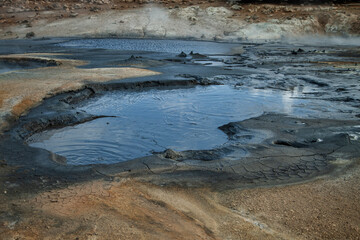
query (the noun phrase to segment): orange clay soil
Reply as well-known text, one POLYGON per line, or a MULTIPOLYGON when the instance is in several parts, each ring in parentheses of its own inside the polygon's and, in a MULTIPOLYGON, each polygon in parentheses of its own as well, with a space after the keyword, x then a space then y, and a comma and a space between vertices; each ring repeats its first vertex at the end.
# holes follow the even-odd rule
POLYGON ((111 182, 100 180, 73 185, 66 188, 47 191, 36 195, 23 197, 13 200, 7 199, 6 194, 2 194, 0 204, 2 211, 8 213, 8 218, 0 223, 0 235, 5 239, 169 239, 358 239, 360 222, 360 169, 358 165, 337 176, 326 176, 311 182, 287 186, 278 186, 262 188, 225 190, 221 191, 204 188, 163 187, 141 182, 130 178, 116 178, 111 182))

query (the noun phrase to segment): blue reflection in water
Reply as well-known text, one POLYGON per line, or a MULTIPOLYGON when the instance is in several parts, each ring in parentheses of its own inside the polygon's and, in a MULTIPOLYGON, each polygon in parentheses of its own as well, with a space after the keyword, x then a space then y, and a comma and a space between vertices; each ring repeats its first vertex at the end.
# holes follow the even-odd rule
POLYGON ((217 127, 235 121, 239 121, 260 115, 266 112, 275 112, 301 116, 312 116, 317 112, 321 113, 323 107, 330 107, 316 103, 313 108, 308 100, 294 99, 284 93, 259 90, 236 89, 232 86, 217 86, 198 87, 187 89, 161 90, 155 89, 139 92, 114 91, 90 100, 77 109, 97 115, 106 115, 117 116, 113 118, 103 118, 75 126, 57 130, 53 130, 34 135, 29 141, 31 146, 44 148, 66 157, 69 164, 114 163, 148 155, 153 151, 162 151, 168 148, 179 150, 191 150, 212 149, 228 142, 227 136, 217 127))
POLYGON ((58 46, 65 47, 89 48, 93 49, 95 48, 108 49, 130 51, 147 51, 151 52, 178 53, 183 52, 188 53, 192 51, 199 53, 208 54, 224 54, 230 51, 231 47, 238 46, 238 44, 221 43, 200 41, 171 40, 142 39, 77 39, 57 44, 58 46))

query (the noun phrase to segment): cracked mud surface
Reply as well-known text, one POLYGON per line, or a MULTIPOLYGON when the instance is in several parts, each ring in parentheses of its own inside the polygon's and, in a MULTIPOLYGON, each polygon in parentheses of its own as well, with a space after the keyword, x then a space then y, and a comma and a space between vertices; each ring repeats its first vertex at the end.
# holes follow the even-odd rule
MULTIPOLYGON (((61 80, 60 84, 75 84, 55 91, 52 84, 28 105, 2 123, 13 127, 1 136, 0 150, 1 194, 0 235, 7 239, 18 238, 33 239, 44 238, 61 239, 65 238, 96 239, 125 237, 129 239, 290 239, 356 239, 359 232, 359 158, 360 154, 358 96, 358 56, 354 47, 331 47, 260 44, 242 44, 243 54, 209 55, 205 53, 183 57, 176 54, 136 52, 136 56, 130 51, 98 49, 68 49, 52 45, 23 41, 18 44, 24 49, 33 44, 33 54, 9 56, 3 45, 0 49, 5 58, 26 58, 41 55, 61 63, 57 66, 18 70, 0 74, 0 83, 15 86, 11 76, 24 76, 22 82, 29 81, 28 88, 37 80, 36 89, 50 83, 49 75, 61 80), (73 109, 78 103, 109 90, 135 90, 151 87, 176 88, 211 84, 227 84, 241 88, 262 89, 298 93, 293 96, 331 102, 327 111, 304 118, 276 113, 267 113, 242 121, 229 123, 218 127, 233 141, 230 145, 208 150, 190 150, 179 152, 169 150, 146 157, 110 165, 70 166, 63 157, 42 149, 31 148, 23 142, 33 134, 44 130, 77 124, 101 117, 84 112, 78 113, 73 109), (262 136, 262 141, 244 144, 241 139, 262 136), (70 70, 63 77, 58 74, 70 64, 70 70), (137 74, 154 76, 128 79, 137 74), (244 151, 250 153, 240 158, 238 153, 244 151), (39 54, 45 46, 50 52, 39 54), (35 73, 43 78, 28 78, 35 73), (197 61, 200 54, 207 62, 197 61), (54 96, 40 102, 49 93, 54 96), (146 69, 127 68, 136 65, 146 69), (345 80, 341 84, 336 80, 340 77, 345 80), (75 75, 80 83, 72 82, 75 75), (27 114, 17 118, 32 107, 27 114)), ((10 113, 16 104, 5 105, 1 105, 10 113)), ((12 100, 15 95, 3 97, 12 100)))

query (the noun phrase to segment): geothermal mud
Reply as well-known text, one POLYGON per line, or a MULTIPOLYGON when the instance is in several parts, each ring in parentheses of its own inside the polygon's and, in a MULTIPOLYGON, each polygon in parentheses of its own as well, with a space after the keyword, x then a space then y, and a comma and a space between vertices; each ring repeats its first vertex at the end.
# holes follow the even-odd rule
MULTIPOLYGON (((160 89, 155 89, 139 91, 111 91, 87 101, 82 101, 79 107, 73 104, 74 109, 78 116, 84 112, 102 117, 96 120, 74 126, 37 133, 26 140, 31 147, 44 148, 67 158, 67 164, 75 165, 113 163, 120 162, 150 155, 155 152, 162 152, 169 148, 176 151, 193 150, 205 150, 233 144, 249 144, 259 143, 270 135, 263 131, 255 132, 243 130, 243 133, 230 132, 226 127, 229 122, 243 120, 259 116, 269 111, 280 114, 290 114, 298 117, 315 116, 324 118, 339 115, 338 110, 344 111, 345 106, 341 104, 335 104, 331 106, 325 101, 305 100, 287 96, 274 91, 258 90, 254 93, 247 90, 226 85, 215 85, 211 86, 199 86, 190 88, 160 89), (326 108, 327 112, 322 111, 326 108), (228 136, 224 133, 232 135, 228 136)), ((244 150, 243 154, 238 150, 237 159, 248 153, 244 150)), ((345 118, 347 114, 343 114, 345 118)))
MULTIPOLYGON (((124 235, 130 238, 184 238, 217 239, 246 237, 250 239, 265 238, 347 237, 354 239, 358 231, 358 179, 360 149, 359 92, 359 51, 357 45, 321 44, 289 42, 223 44, 202 42, 188 42, 193 49, 189 52, 185 42, 174 43, 184 48, 183 53, 171 51, 172 47, 159 41, 149 45, 161 50, 142 51, 129 49, 132 40, 45 39, 36 41, 17 40, 16 49, 8 49, 10 45, 5 40, 0 48, 2 59, 16 59, 57 64, 53 66, 33 66, 0 74, 1 89, 17 89, 17 92, 4 91, 2 106, 2 126, 6 126, 1 137, 0 149, 2 193, 1 234, 7 238, 15 237, 44 238, 51 236, 57 238, 111 238, 124 235), (31 147, 25 142, 45 131, 62 131, 69 126, 79 127, 104 120, 110 123, 115 115, 121 116, 121 109, 117 113, 92 111, 85 106, 111 94, 128 93, 132 96, 154 92, 160 97, 162 91, 185 92, 208 87, 228 88, 237 93, 260 94, 264 91, 276 98, 281 98, 282 112, 273 107, 263 108, 254 115, 229 120, 216 126, 218 131, 226 137, 227 143, 198 149, 161 149, 150 155, 111 164, 96 161, 91 165, 67 164, 67 158, 44 149, 31 147), (30 103, 19 108, 17 103, 31 97, 30 103), (219 52, 205 51, 216 47, 219 52)), ((105 123, 103 129, 110 128, 105 123)))

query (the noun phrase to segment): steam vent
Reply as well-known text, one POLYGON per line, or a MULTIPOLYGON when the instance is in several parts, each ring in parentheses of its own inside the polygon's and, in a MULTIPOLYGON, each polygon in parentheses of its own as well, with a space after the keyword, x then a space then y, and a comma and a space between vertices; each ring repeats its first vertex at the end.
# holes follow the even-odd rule
POLYGON ((199 240, 318 239, 354 240, 360 237, 360 4, 357 0, 279 0, 77 0, 1 0, 0 5, 0 240, 70 239, 84 240, 121 239, 199 240))

